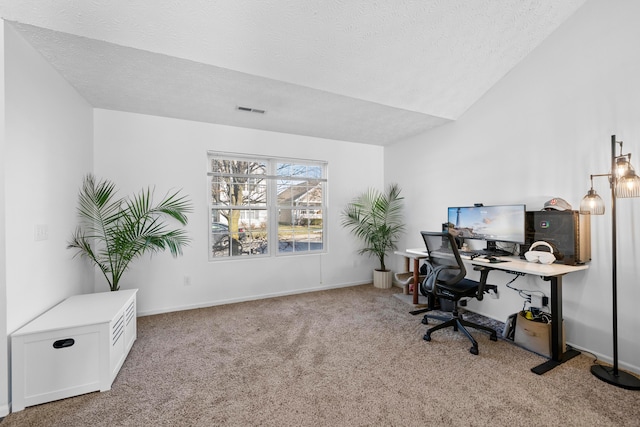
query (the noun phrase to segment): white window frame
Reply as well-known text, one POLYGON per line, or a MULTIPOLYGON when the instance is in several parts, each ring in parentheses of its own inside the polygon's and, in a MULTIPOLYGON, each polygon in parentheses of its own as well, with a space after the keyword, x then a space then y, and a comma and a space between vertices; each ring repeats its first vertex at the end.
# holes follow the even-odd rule
MULTIPOLYGON (((328 181, 327 177, 328 163, 322 160, 304 159, 247 154, 229 152, 207 151, 207 196, 209 237, 208 242, 208 257, 209 261, 253 259, 260 257, 287 256, 321 254, 327 252, 327 220, 328 214, 327 195, 328 181), (212 222, 211 212, 215 209, 220 209, 221 205, 213 203, 213 199, 211 195, 210 178, 220 175, 211 171, 211 163, 214 158, 244 161, 257 161, 264 162, 266 166, 266 174, 262 175, 266 181, 267 241, 267 249, 265 253, 237 254, 230 253, 225 256, 214 256, 212 250, 211 232, 212 222), (282 163, 304 166, 310 166, 320 168, 321 178, 313 178, 313 182, 318 182, 322 189, 321 205, 311 207, 301 207, 301 209, 315 209, 322 211, 322 249, 295 250, 295 242, 293 251, 280 251, 279 246, 279 211, 284 206, 279 205, 277 190, 279 180, 282 180, 282 176, 278 175, 277 166, 282 163)), ((303 181, 309 177, 297 178, 303 181)), ((240 209, 243 205, 233 207, 240 209)))

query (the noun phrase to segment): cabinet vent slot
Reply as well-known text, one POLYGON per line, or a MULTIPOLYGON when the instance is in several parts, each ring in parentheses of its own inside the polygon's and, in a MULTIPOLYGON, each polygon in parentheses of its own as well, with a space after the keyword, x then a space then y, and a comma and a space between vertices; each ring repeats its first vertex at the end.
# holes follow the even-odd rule
POLYGON ((112 328, 112 346, 114 346, 120 338, 124 332, 124 315, 121 315, 115 322, 112 328))
POLYGON ((135 300, 133 300, 126 309, 126 323, 128 326, 131 321, 131 320, 135 318, 135 300))

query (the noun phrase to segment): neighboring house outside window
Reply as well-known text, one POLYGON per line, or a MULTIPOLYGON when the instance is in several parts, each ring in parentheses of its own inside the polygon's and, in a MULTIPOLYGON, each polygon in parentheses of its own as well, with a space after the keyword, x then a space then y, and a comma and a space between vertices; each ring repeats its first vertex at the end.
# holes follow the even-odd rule
POLYGON ((326 251, 324 219, 326 212, 326 163, 321 161, 274 158, 227 153, 210 153, 208 155, 208 179, 210 216, 209 249, 209 260, 221 259, 320 252, 326 251))

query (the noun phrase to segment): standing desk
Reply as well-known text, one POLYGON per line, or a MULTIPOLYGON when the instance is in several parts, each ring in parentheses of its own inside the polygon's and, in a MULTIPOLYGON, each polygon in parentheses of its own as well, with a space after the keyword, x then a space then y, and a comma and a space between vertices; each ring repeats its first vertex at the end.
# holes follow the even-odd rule
MULTIPOLYGON (((550 300, 551 318, 551 359, 531 369, 536 374, 541 375, 580 354, 580 352, 573 350, 563 351, 562 316, 562 277, 566 274, 588 269, 587 265, 542 264, 528 262, 516 256, 498 257, 505 262, 497 263, 490 263, 476 259, 472 260, 465 259, 464 262, 474 266, 480 266, 495 270, 521 273, 540 276, 544 280, 550 282, 551 294, 550 300)), ((424 249, 407 249, 403 256, 414 259, 414 277, 417 273, 416 265, 420 259, 429 257, 424 249)), ((418 286, 414 285, 413 290, 413 299, 415 304, 418 297, 418 286)), ((416 278, 413 283, 418 283, 416 278)))

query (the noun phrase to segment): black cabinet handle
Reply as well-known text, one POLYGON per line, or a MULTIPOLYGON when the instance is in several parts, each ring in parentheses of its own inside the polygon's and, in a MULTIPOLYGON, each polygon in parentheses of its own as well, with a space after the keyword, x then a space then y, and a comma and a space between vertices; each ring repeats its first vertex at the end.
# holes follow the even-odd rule
POLYGON ((67 338, 67 339, 58 340, 53 343, 53 348, 58 349, 69 347, 73 346, 75 344, 75 340, 71 338, 67 338))

